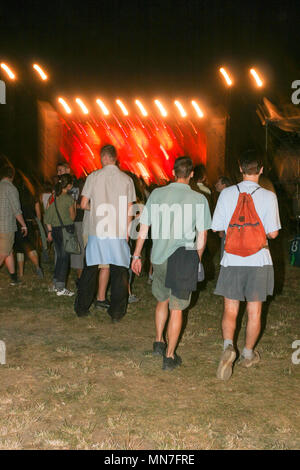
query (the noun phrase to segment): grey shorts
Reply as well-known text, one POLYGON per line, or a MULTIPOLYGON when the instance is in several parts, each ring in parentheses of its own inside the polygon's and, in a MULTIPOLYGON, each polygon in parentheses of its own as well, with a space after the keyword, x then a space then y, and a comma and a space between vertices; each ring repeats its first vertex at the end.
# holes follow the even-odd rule
POLYGON ((216 288, 214 293, 230 299, 242 301, 265 301, 268 295, 273 295, 274 283, 274 272, 272 264, 261 267, 253 267, 233 266, 225 267, 221 266, 216 288))
POLYGON ((153 272, 152 293, 156 299, 160 302, 167 301, 165 300, 169 299, 169 310, 185 310, 189 306, 191 298, 191 294, 188 300, 180 299, 171 294, 171 289, 165 287, 165 282, 167 270, 167 266, 168 260, 166 260, 162 265, 153 264, 153 272))

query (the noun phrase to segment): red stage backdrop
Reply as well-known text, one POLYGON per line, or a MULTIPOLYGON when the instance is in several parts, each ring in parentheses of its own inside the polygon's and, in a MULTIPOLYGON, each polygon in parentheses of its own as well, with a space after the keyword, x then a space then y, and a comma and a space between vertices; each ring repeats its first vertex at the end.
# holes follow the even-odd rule
MULTIPOLYGON (((178 119, 171 118, 163 119, 156 116, 148 116, 142 119, 137 115, 129 117, 112 114, 106 117, 94 116, 90 114, 87 117, 57 114, 61 132, 59 139, 51 144, 56 148, 56 161, 62 156, 68 162, 77 177, 83 176, 101 167, 100 156, 100 148, 107 143, 116 146, 120 163, 120 168, 134 173, 138 176, 142 176, 147 183, 155 182, 159 184, 171 178, 175 158, 186 154, 192 158, 195 165, 202 163, 207 166, 209 176, 213 177, 224 171, 225 137, 225 118, 213 116, 208 119, 178 119)), ((43 131, 41 142, 47 141, 45 134, 51 134, 51 129, 44 124, 49 112, 49 105, 44 104, 44 112, 39 114, 43 120, 40 127, 43 131)), ((53 158, 54 150, 43 147, 43 169, 44 177, 49 176, 45 174, 45 162, 53 169, 53 158)))

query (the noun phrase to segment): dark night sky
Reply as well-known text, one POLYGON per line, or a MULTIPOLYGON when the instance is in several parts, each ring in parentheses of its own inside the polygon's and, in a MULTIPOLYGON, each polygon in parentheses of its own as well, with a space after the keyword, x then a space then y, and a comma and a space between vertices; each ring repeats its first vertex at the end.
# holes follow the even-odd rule
POLYGON ((299 1, 286 1, 182 0, 137 0, 61 1, 20 0, 3 2, 0 8, 0 22, 1 54, 12 63, 24 68, 34 60, 39 60, 49 71, 57 87, 77 89, 82 86, 86 89, 115 91, 176 92, 200 91, 214 94, 220 81, 215 69, 221 64, 226 64, 239 74, 239 86, 248 86, 247 69, 252 63, 263 68, 272 87, 289 93, 290 81, 299 77, 298 73, 299 15, 300 10, 299 1))
POLYGON ((222 65, 227 66, 235 78, 235 86, 231 93, 230 109, 232 141, 238 148, 249 137, 257 136, 263 142, 264 132, 255 112, 257 104, 264 95, 276 102, 290 100, 292 80, 300 79, 300 48, 299 44, 300 0, 238 0, 84 0, 80 2, 64 0, 7 0, 0 5, 0 59, 8 62, 15 68, 18 75, 18 82, 10 87, 9 93, 16 93, 8 99, 0 124, 0 150, 14 159, 20 160, 24 146, 34 163, 38 151, 33 136, 35 110, 27 111, 39 97, 54 102, 59 94, 74 95, 78 93, 84 96, 99 94, 107 99, 118 96, 127 98, 139 96, 153 98, 157 95, 169 98, 198 97, 204 105, 226 105, 226 90, 217 69, 222 65), (34 60, 44 66, 51 77, 45 88, 36 80, 31 68, 34 60), (257 91, 251 82, 248 71, 251 66, 256 66, 266 80, 266 85, 263 90, 257 91))

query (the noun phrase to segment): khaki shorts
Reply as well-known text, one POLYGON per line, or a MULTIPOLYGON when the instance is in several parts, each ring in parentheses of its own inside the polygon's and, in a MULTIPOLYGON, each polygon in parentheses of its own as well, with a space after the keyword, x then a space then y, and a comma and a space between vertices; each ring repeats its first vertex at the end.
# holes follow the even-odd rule
POLYGON ((153 272, 152 293, 156 299, 160 302, 167 301, 165 300, 169 299, 169 310, 185 310, 189 306, 191 298, 191 294, 188 300, 180 299, 171 294, 171 289, 165 287, 165 280, 167 271, 167 267, 168 259, 163 264, 159 265, 153 264, 153 272))
POLYGON ((9 232, 7 233, 0 233, 0 255, 4 256, 2 255, 9 256, 12 251, 14 243, 15 236, 15 232, 9 232))

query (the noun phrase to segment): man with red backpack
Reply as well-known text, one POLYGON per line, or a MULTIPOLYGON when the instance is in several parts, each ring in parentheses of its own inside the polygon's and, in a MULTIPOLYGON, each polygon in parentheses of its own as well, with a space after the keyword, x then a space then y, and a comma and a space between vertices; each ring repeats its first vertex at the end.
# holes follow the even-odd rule
POLYGON ((260 333, 262 304, 268 296, 273 294, 274 280, 273 264, 268 246, 268 239, 276 238, 281 227, 280 222, 277 198, 274 193, 259 186, 258 181, 263 171, 262 162, 256 150, 249 150, 242 155, 239 162, 243 178, 242 182, 224 189, 220 195, 213 217, 212 231, 226 231, 225 249, 221 262, 221 268, 216 288, 215 294, 224 296, 224 310, 222 322, 222 329, 224 344, 224 348, 217 371, 217 378, 227 380, 231 377, 233 365, 236 358, 236 352, 233 342, 240 301, 246 301, 248 317, 246 332, 246 343, 239 360, 240 365, 248 368, 260 361, 259 353, 254 349, 260 333))

